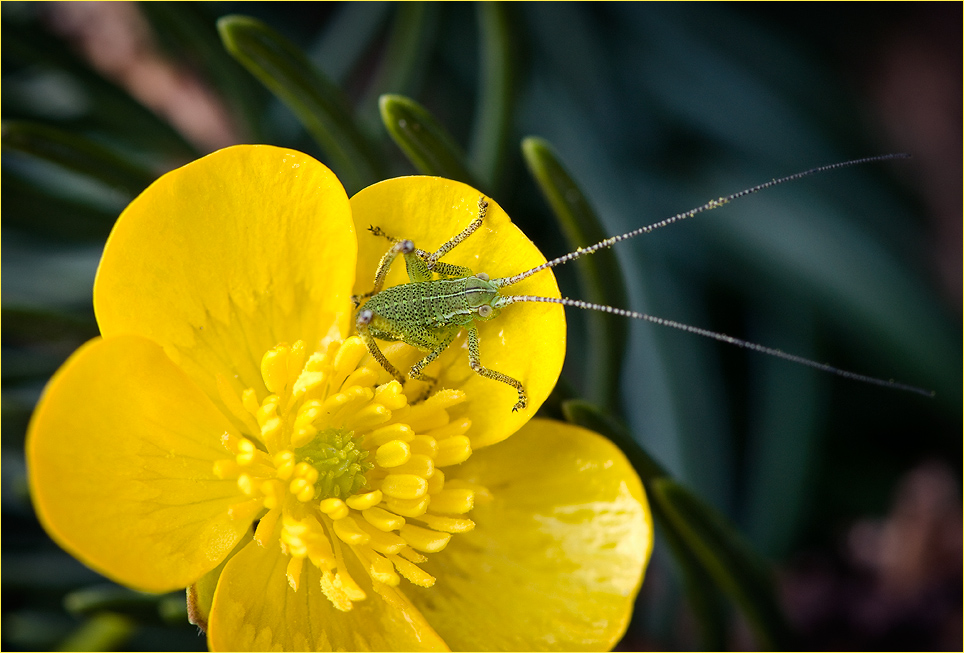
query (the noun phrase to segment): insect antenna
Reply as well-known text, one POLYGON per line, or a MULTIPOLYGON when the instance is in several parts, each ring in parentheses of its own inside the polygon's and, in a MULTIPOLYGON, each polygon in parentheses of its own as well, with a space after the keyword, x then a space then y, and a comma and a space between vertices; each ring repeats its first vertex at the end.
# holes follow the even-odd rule
POLYGON ((749 350, 769 355, 852 380, 903 391, 907 391, 932 398, 936 393, 918 387, 856 373, 845 370, 773 348, 735 338, 725 334, 662 318, 643 313, 567 298, 555 298, 526 295, 502 296, 502 305, 527 302, 559 304, 587 310, 594 310, 645 321, 714 339, 749 350))
POLYGON ((626 233, 606 239, 588 247, 579 248, 572 252, 515 275, 492 280, 500 288, 515 284, 545 269, 554 267, 611 246, 621 241, 633 238, 707 211, 718 208, 735 200, 781 184, 817 174, 823 172, 873 162, 910 158, 909 154, 895 153, 858 159, 821 166, 769 181, 735 193, 712 200, 698 207, 626 233))

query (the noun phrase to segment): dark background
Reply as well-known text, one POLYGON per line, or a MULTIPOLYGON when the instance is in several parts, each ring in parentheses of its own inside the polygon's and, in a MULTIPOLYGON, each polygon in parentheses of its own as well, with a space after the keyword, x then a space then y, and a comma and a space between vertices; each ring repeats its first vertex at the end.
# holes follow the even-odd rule
MULTIPOLYGON (((506 7, 513 51, 512 127, 490 192, 549 257, 568 249, 519 153, 520 138, 538 134, 552 143, 612 234, 630 230, 760 182, 825 163, 896 151, 910 152, 912 160, 869 165, 795 182, 619 246, 630 307, 773 346, 852 370, 934 389, 935 399, 857 384, 646 324, 633 324, 623 375, 622 415, 639 441, 678 477, 731 518, 775 567, 785 610, 803 649, 961 649, 961 518, 961 5, 957 3, 513 4, 506 7)), ((426 106, 473 155, 484 145, 473 140, 480 99, 477 7, 459 3, 402 6, 388 3, 4 3, 2 7, 3 121, 2 274, 3 649, 78 647, 84 642, 129 649, 204 648, 204 641, 183 619, 182 597, 134 597, 111 586, 60 551, 41 531, 27 497, 22 443, 28 418, 46 379, 77 345, 96 334, 89 294, 101 247, 113 221, 140 188, 126 176, 106 185, 8 148, 7 125, 27 119, 91 137, 152 176, 238 141, 292 146, 327 160, 290 112, 223 52, 215 27, 217 17, 234 12, 256 16, 302 47, 345 92, 392 162, 392 175, 414 172, 381 128, 375 99, 382 92, 406 93, 426 106), (413 43, 407 70, 391 71, 394 49, 405 32, 413 43), (115 591, 116 610, 101 609, 115 591)), ((698 647, 695 624, 681 594, 673 562, 659 539, 623 649, 698 647)), ((566 379, 585 395, 586 329, 573 311, 566 379)), ((737 650, 755 645, 735 611, 727 641, 737 650)), ((564 294, 580 296, 572 269, 559 272, 564 294)))

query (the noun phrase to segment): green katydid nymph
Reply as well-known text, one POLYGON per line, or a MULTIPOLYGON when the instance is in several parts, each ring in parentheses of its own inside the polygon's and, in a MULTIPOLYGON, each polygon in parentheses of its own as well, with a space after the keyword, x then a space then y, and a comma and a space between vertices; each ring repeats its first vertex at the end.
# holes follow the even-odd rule
POLYGON ((484 271, 445 262, 441 259, 485 224, 489 201, 483 196, 478 197, 478 213, 473 221, 433 252, 422 250, 411 240, 390 235, 375 226, 369 228, 372 234, 388 239, 392 245, 379 261, 371 292, 353 297, 356 308, 355 327, 372 355, 385 370, 403 384, 408 378, 434 384, 435 378, 425 374, 425 368, 451 346, 462 331, 466 330, 469 366, 479 376, 511 386, 518 394, 518 400, 511 410, 518 411, 528 406, 528 394, 520 380, 482 364, 478 323, 494 320, 506 308, 515 303, 549 303, 605 312, 675 328, 835 374, 849 379, 932 396, 931 392, 912 386, 847 371, 776 349, 738 339, 727 335, 638 312, 571 299, 511 293, 513 285, 543 271, 673 223, 722 206, 732 201, 774 186, 826 171, 882 160, 908 158, 906 154, 890 154, 821 166, 770 181, 708 202, 691 210, 577 250, 513 275, 492 278, 484 271), (390 361, 378 346, 377 340, 403 342, 426 353, 405 374, 390 361), (400 255, 405 262, 408 282, 386 288, 386 280, 392 265, 400 255))

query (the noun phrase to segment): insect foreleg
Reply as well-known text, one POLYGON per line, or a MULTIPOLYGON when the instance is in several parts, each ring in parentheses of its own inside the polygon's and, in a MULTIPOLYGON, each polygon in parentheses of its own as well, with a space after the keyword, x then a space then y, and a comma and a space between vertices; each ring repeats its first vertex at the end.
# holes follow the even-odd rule
POLYGON ((359 335, 367 346, 370 353, 383 368, 397 380, 404 385, 406 378, 387 358, 377 345, 376 341, 371 335, 369 331, 368 324, 371 318, 371 311, 362 310, 361 313, 368 313, 367 322, 362 315, 356 321, 356 329, 359 335))
POLYGON ((439 247, 439 249, 430 255, 426 262, 428 265, 429 269, 434 269, 439 259, 476 231, 482 224, 487 212, 488 203, 483 196, 480 196, 478 202, 478 217, 461 232, 439 247))
POLYGON ((527 404, 527 397, 523 385, 517 380, 507 375, 484 367, 481 363, 479 349, 479 337, 477 328, 473 325, 467 326, 468 336, 468 346, 470 367, 481 376, 490 379, 500 381, 509 385, 516 389, 518 393, 518 402, 513 406, 512 411, 514 412, 525 408, 527 404))

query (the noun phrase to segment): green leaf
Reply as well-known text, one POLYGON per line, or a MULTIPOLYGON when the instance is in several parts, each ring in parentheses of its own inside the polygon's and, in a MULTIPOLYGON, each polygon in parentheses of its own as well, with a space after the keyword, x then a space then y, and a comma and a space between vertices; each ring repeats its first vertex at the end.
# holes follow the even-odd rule
POLYGON ((392 138, 419 172, 423 174, 436 175, 464 182, 478 189, 483 190, 466 165, 464 153, 455 140, 441 124, 422 106, 410 98, 399 95, 388 94, 381 97, 379 103, 383 122, 392 138))
MULTIPOLYGON (((550 206, 572 250, 594 244, 609 237, 582 191, 569 174, 548 142, 536 137, 526 137, 522 143, 522 150, 526 163, 550 206)), ((589 342, 585 387, 593 402, 614 409, 620 405, 620 379, 629 330, 628 319, 598 311, 588 311, 586 317, 589 328, 588 338, 589 342)), ((602 250, 576 261, 583 298, 593 303, 625 308, 628 304, 627 294, 618 260, 611 250, 602 250)))
POLYGON ((491 188, 495 188, 508 150, 508 136, 511 126, 514 74, 513 57, 508 10, 505 4, 494 2, 481 2, 476 4, 480 37, 480 63, 479 96, 469 150, 472 163, 480 178, 491 188))
POLYGON ((436 3, 414 2, 396 4, 397 11, 386 42, 379 69, 361 104, 362 109, 367 119, 370 114, 375 124, 380 120, 377 111, 379 97, 387 93, 412 95, 417 87, 420 77, 424 73, 435 39, 438 22, 439 7, 436 3))
POLYGON ((659 505, 661 512, 722 590, 732 598, 746 616, 763 649, 787 648, 790 644, 790 631, 778 603, 772 574, 766 564, 730 524, 697 496, 670 478, 659 478, 646 485, 652 502, 659 505))
POLYGON ((218 28, 225 46, 232 55, 292 110, 331 160, 331 165, 351 195, 382 177, 382 166, 374 147, 360 130, 354 119, 349 105, 340 89, 320 72, 300 49, 282 36, 256 19, 232 14, 218 20, 218 28))
POLYGON ((155 172, 108 147, 87 137, 38 123, 16 121, 2 123, 2 145, 4 150, 11 149, 42 159, 87 176, 110 186, 119 188, 132 197, 148 186, 158 176, 155 172))
POLYGON ((108 613, 103 613, 92 617, 62 641, 57 650, 66 651, 98 651, 119 650, 133 635, 136 628, 133 622, 125 616, 108 613))
POLYGON ((181 591, 165 594, 151 594, 139 592, 111 584, 104 584, 84 588, 68 593, 64 599, 64 606, 70 614, 87 616, 107 612, 125 615, 142 623, 157 624, 162 623, 171 609, 170 601, 185 606, 185 593, 181 591))
POLYGON ((47 188, 41 188, 4 169, 2 176, 2 185, 4 194, 2 223, 4 227, 13 227, 19 231, 41 238, 62 241, 104 241, 121 210, 113 211, 106 207, 85 201, 78 197, 63 197, 51 194, 47 188))

